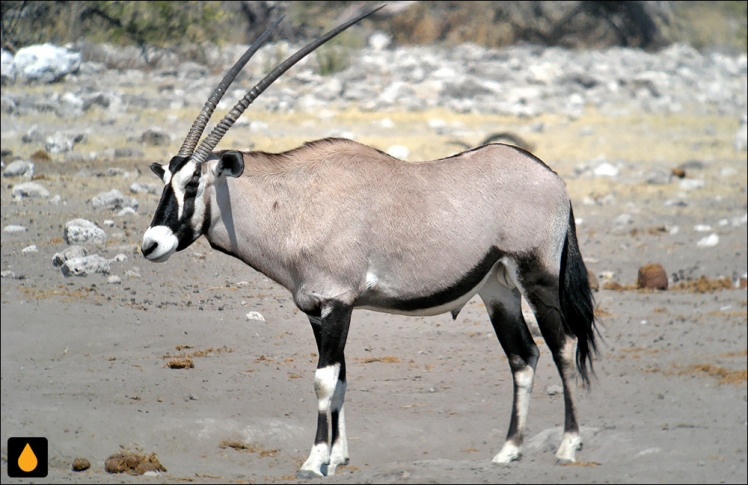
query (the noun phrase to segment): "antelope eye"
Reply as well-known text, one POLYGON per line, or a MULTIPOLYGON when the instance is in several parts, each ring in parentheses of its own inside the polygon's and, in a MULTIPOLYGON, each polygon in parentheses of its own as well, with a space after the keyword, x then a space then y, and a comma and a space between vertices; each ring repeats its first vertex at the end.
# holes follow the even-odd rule
POLYGON ((199 185, 200 175, 196 173, 197 174, 193 174, 193 175, 186 185, 188 187, 196 187, 199 185))

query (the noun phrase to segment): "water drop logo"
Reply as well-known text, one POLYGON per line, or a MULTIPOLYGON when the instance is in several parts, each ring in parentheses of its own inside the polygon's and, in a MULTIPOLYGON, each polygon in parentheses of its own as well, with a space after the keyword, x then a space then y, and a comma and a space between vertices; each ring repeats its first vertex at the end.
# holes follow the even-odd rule
POLYGON ((35 437, 28 437, 24 438, 8 438, 8 476, 21 478, 26 477, 46 477, 48 473, 48 442, 47 438, 35 437))

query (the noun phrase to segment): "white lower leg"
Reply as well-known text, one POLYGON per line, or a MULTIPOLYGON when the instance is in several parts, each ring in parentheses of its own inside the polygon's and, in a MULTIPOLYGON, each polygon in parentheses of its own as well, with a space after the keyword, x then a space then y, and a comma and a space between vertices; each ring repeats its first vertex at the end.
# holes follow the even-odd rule
POLYGON ((564 432, 562 439, 561 444, 556 454, 557 461, 560 463, 571 463, 576 461, 575 456, 576 451, 581 448, 581 439, 578 432, 564 432))
POLYGON ((345 422, 344 407, 344 398, 346 386, 346 382, 338 381, 332 401, 332 411, 338 411, 337 431, 337 435, 334 440, 330 454, 330 462, 328 468, 328 475, 333 475, 337 466, 347 464, 349 460, 345 422))
POLYGON ((530 365, 520 370, 514 372, 515 394, 516 408, 512 411, 516 413, 516 429, 514 434, 508 438, 501 450, 492 460, 495 463, 508 463, 520 459, 521 455, 521 447, 525 425, 528 413, 530 400, 534 379, 534 371, 530 365))
POLYGON ((574 424, 573 430, 565 429, 560 446, 556 454, 557 462, 562 463, 570 463, 576 461, 575 456, 576 451, 581 449, 581 438, 577 429, 573 399, 573 383, 576 377, 576 369, 574 359, 576 344, 576 340, 568 337, 561 352, 564 365, 562 367, 565 396, 567 419, 567 426, 569 413, 574 424))
MULTIPOLYGON (((318 413, 327 415, 327 422, 329 425, 329 415, 332 399, 334 395, 340 369, 340 364, 335 364, 330 366, 319 368, 315 371, 314 385, 318 403, 318 413)), ((320 442, 313 445, 309 456, 299 471, 305 471, 317 476, 323 476, 323 466, 325 469, 330 462, 330 450, 329 443, 325 442, 320 442)))

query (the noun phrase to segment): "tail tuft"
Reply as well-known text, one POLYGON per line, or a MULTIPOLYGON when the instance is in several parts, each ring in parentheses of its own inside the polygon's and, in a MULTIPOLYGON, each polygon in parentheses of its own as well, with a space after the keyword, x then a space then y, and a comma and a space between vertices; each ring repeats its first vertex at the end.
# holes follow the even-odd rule
POLYGON ((560 291, 560 299, 566 331, 577 338, 576 364, 584 385, 589 387, 589 378, 587 368, 588 364, 594 374, 592 354, 598 352, 595 337, 596 330, 594 313, 595 305, 588 278, 587 269, 580 253, 576 233, 573 211, 570 206, 570 212, 566 238, 561 258, 560 291))

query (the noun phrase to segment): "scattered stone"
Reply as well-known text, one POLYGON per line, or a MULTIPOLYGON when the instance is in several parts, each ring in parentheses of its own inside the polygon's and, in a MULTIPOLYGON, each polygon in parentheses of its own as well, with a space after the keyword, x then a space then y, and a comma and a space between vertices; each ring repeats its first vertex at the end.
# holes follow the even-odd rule
POLYGON ((246 317, 248 321, 254 320, 262 322, 266 321, 264 317, 261 313, 256 311, 253 311, 246 314, 246 317))
POLYGON ((2 48, 1 59, 0 78, 0 82, 3 86, 15 83, 17 73, 14 65, 13 64, 13 54, 6 50, 2 48))
POLYGON ((734 148, 736 152, 743 152, 748 150, 748 116, 744 113, 741 119, 739 127, 735 135, 734 144, 734 148))
POLYGON ((92 222, 84 219, 76 219, 66 222, 64 230, 64 238, 67 244, 99 244, 103 245, 106 241, 106 234, 102 229, 92 222))
POLYGON ((140 142, 146 145, 157 146, 163 146, 168 145, 171 141, 171 136, 166 132, 158 128, 152 128, 147 130, 142 134, 140 138, 140 142))
POLYGON ((713 247, 719 244, 719 236, 715 233, 713 233, 701 239, 697 243, 698 247, 706 248, 713 247))
POLYGON ((0 277, 2 278, 15 279, 16 277, 15 273, 13 271, 9 270, 5 270, 1 272, 0 273, 0 277))
POLYGON ((679 187, 684 190, 691 190, 703 188, 705 185, 705 181, 701 179, 695 179, 688 178, 682 179, 679 183, 679 187))
POLYGON ((13 59, 13 66, 18 80, 25 82, 36 81, 44 83, 52 83, 60 80, 69 74, 75 72, 80 68, 82 57, 80 53, 70 51, 66 48, 47 43, 34 45, 19 49, 13 59))
POLYGON ((649 172, 646 178, 647 183, 653 185, 662 185, 670 183, 674 171, 679 169, 674 169, 670 172, 664 169, 660 168, 656 168, 649 172))
POLYGON ((56 132, 53 136, 47 137, 45 145, 46 151, 52 154, 63 153, 72 151, 76 142, 75 141, 76 137, 72 135, 61 133, 63 132, 56 132))
POLYGON ((22 251, 21 251, 23 254, 38 253, 38 249, 36 245, 31 245, 22 249, 22 251))
POLYGON ((393 145, 388 148, 386 152, 390 155, 401 160, 407 160, 410 154, 410 150, 406 147, 402 145, 393 145))
POLYGON ((599 165, 593 169, 592 173, 596 176, 601 177, 615 177, 619 175, 619 169, 615 166, 607 162, 604 162, 599 165))
POLYGON ((127 270, 125 274, 128 278, 134 278, 136 279, 141 277, 141 276, 137 269, 133 269, 131 270, 127 270))
POLYGON ((3 172, 3 176, 10 177, 22 176, 31 177, 33 176, 34 168, 34 163, 29 161, 17 160, 12 162, 7 166, 3 172))
POLYGON ((127 255, 126 255, 122 253, 118 253, 115 257, 110 260, 112 262, 126 262, 128 258, 127 255))
POLYGON ((656 263, 652 263, 639 268, 637 279, 637 288, 644 288, 664 290, 668 288, 668 279, 667 274, 662 265, 656 263))
POLYGON ((93 254, 88 256, 70 259, 64 262, 61 267, 62 274, 66 277, 73 276, 86 276, 95 273, 109 274, 110 270, 110 261, 97 254, 93 254))
POLYGON ((137 212, 131 207, 125 207, 117 213, 117 217, 123 217, 129 215, 137 215, 137 212))
POLYGON ((72 470, 77 472, 84 471, 90 468, 91 465, 89 460, 85 458, 75 458, 72 465, 72 470))
POLYGON ((625 213, 620 215, 613 220, 614 224, 620 226, 631 224, 633 221, 633 217, 629 214, 625 213))
POLYGON ((380 31, 375 31, 369 36, 368 40, 368 44, 371 49, 375 51, 381 51, 385 49, 390 45, 392 41, 392 37, 388 34, 384 32, 380 31))
POLYGON ((114 149, 113 158, 144 158, 144 153, 140 150, 135 148, 129 147, 123 147, 114 149))
POLYGON ((549 396, 560 395, 558 394, 563 394, 563 387, 560 385, 555 384, 553 385, 548 385, 546 388, 546 392, 549 396))
POLYGON ((50 194, 48 190, 40 184, 33 182, 26 182, 12 186, 12 195, 17 198, 21 198, 25 197, 32 198, 48 198, 50 194))
POLYGON ((130 192, 135 193, 148 193, 156 195, 160 194, 162 190, 162 184, 154 183, 133 182, 129 188, 130 192))
POLYGON ((121 284, 122 282, 121 278, 119 276, 113 275, 107 279, 108 284, 121 284))
POLYGON ((111 191, 103 192, 92 198, 91 203, 95 209, 121 209, 127 207, 135 209, 138 207, 138 203, 137 199, 130 197, 125 197, 118 189, 112 189, 111 191))
POLYGON ((108 167, 103 174, 104 176, 109 177, 114 177, 119 176, 126 177, 130 177, 138 174, 136 173, 134 174, 122 168, 118 167, 108 167))
POLYGON ((86 248, 82 246, 74 245, 70 246, 62 251, 55 254, 52 259, 52 262, 55 267, 61 266, 68 260, 76 258, 81 258, 87 256, 88 252, 86 248))
POLYGON ((3 228, 3 232, 9 233, 26 232, 27 228, 23 226, 17 225, 8 225, 3 228))

